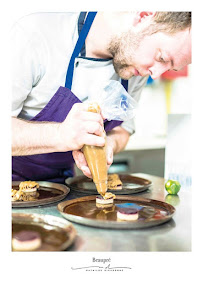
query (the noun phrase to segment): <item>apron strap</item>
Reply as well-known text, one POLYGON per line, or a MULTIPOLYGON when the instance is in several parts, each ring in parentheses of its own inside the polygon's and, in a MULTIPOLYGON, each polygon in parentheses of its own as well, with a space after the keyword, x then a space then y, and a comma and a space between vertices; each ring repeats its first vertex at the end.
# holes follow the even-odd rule
MULTIPOLYGON (((66 76, 65 85, 65 87, 71 90, 72 84, 73 75, 74 67, 74 62, 76 57, 78 57, 85 42, 85 40, 87 36, 95 17, 97 13, 98 12, 89 12, 86 19, 82 29, 79 35, 79 37, 76 44, 70 60, 66 76)), ((128 90, 128 80, 121 79, 121 83, 127 92, 128 90)))
POLYGON ((81 50, 90 29, 97 12, 89 12, 87 16, 86 20, 82 29, 79 35, 79 36, 78 40, 76 44, 70 60, 66 76, 65 87, 71 90, 72 84, 73 73, 74 67, 74 63, 75 59, 79 54, 81 50))
POLYGON ((121 79, 121 83, 127 92, 128 92, 128 80, 121 79))

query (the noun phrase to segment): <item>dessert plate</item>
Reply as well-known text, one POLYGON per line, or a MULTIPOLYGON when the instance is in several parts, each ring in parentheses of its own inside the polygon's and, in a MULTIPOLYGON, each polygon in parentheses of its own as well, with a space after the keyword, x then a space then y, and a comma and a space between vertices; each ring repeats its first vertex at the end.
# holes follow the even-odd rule
MULTIPOLYGON (((39 195, 35 200, 31 201, 18 201, 12 202, 12 207, 26 207, 39 206, 57 202, 65 198, 66 196, 70 191, 70 189, 65 185, 56 183, 41 181, 36 181, 38 182, 40 187, 36 190, 39 194, 39 195)), ((18 190, 19 188, 20 181, 13 181, 12 184, 12 189, 14 189, 18 190)))
POLYGON ((113 206, 105 208, 98 208, 96 205, 96 195, 92 195, 88 196, 70 200, 59 203, 57 207, 60 213, 67 219, 73 222, 85 225, 104 228, 119 229, 137 229, 150 227, 158 225, 166 222, 170 220, 174 214, 175 208, 167 203, 155 200, 140 197, 132 196, 122 196, 118 195, 114 201, 113 206), (140 207, 138 220, 134 221, 124 221, 117 219, 117 211, 121 205, 130 205, 134 203, 140 207))
MULTIPOLYGON (((122 189, 120 190, 108 189, 108 191, 118 195, 132 194, 142 192, 147 190, 152 184, 153 183, 149 180, 131 175, 129 174, 118 174, 120 179, 122 182, 122 189)), ((80 192, 92 194, 98 194, 96 187, 92 180, 93 179, 88 178, 85 176, 77 176, 75 177, 66 179, 65 182, 69 188, 70 187, 73 190, 80 192)))
POLYGON ((55 216, 45 215, 34 214, 16 213, 12 213, 12 236, 18 232, 27 230, 31 231, 35 231, 39 232, 42 242, 41 246, 35 251, 59 251, 66 250, 70 246, 71 246, 75 239, 76 235, 76 231, 72 224, 66 220, 55 216))

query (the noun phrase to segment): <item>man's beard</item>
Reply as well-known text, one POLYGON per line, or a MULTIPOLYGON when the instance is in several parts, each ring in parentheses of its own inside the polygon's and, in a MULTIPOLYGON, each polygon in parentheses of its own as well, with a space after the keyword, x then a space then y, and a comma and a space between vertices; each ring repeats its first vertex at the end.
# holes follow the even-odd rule
POLYGON ((112 57, 112 60, 115 71, 120 77, 124 79, 128 79, 133 75, 131 72, 131 75, 127 69, 130 65, 131 66, 137 67, 134 65, 136 62, 134 62, 133 57, 143 38, 149 33, 147 29, 143 29, 143 30, 136 33, 131 30, 128 31, 123 33, 119 36, 114 36, 111 40, 109 44, 108 50, 112 57))
POLYGON ((127 65, 125 61, 121 61, 118 56, 118 59, 116 55, 114 56, 113 57, 112 62, 116 73, 123 79, 129 79, 129 77, 126 77, 125 73, 127 68, 129 67, 128 63, 127 65))
POLYGON ((112 61, 115 71, 120 77, 124 79, 127 79, 130 78, 125 76, 126 69, 131 65, 132 59, 131 57, 134 53, 136 49, 139 45, 139 42, 136 42, 135 34, 130 31, 123 33, 119 36, 114 36, 111 40, 109 44, 108 50, 109 52, 112 56, 112 61))

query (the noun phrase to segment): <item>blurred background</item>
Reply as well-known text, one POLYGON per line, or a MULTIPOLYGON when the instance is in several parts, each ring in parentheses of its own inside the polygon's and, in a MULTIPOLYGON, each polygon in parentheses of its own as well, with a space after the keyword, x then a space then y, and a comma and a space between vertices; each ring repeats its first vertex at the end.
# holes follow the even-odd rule
POLYGON ((172 71, 164 73, 159 79, 155 80, 149 78, 146 86, 143 90, 135 118, 136 131, 131 137, 124 151, 114 156, 114 162, 110 168, 109 173, 144 173, 181 181, 182 185, 191 186, 191 123, 192 101, 192 90, 191 66, 188 66, 178 72, 172 71))

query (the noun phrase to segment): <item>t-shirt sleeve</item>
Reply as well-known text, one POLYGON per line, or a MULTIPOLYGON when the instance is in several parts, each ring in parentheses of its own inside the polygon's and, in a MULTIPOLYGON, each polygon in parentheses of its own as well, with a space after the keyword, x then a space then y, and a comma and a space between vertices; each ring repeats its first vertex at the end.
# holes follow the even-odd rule
POLYGON ((29 98, 29 95, 35 85, 39 82, 43 75, 42 67, 43 61, 41 61, 40 55, 37 51, 42 43, 38 35, 36 35, 33 31, 29 32, 20 23, 16 23, 13 27, 10 33, 11 62, 11 69, 12 91, 12 116, 17 117, 20 113, 23 107, 24 101, 29 98))

